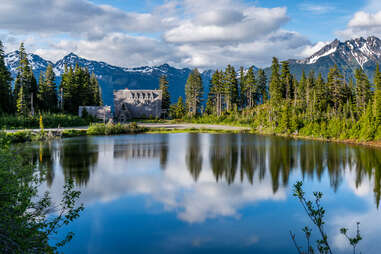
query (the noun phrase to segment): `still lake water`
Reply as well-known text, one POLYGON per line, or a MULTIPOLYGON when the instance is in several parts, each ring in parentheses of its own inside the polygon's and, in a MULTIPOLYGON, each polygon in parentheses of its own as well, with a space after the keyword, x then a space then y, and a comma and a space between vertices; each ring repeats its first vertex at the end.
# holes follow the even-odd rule
POLYGON ((48 169, 48 179, 42 190, 49 190, 54 200, 59 200, 65 178, 73 177, 77 186, 82 192, 81 199, 86 208, 81 217, 63 230, 76 232, 73 240, 61 250, 67 253, 262 253, 297 253, 289 237, 289 230, 296 232, 300 244, 305 244, 300 228, 310 224, 298 201, 292 195, 292 185, 299 180, 304 180, 305 192, 320 191, 324 193, 323 205, 327 210, 327 231, 337 253, 348 253, 348 246, 338 229, 345 226, 353 230, 357 221, 361 221, 361 231, 364 238, 359 247, 363 254, 381 253, 381 213, 379 208, 381 185, 381 150, 367 147, 246 134, 185 134, 146 134, 105 137, 85 137, 65 139, 48 143, 34 144, 28 150, 40 167, 48 169))

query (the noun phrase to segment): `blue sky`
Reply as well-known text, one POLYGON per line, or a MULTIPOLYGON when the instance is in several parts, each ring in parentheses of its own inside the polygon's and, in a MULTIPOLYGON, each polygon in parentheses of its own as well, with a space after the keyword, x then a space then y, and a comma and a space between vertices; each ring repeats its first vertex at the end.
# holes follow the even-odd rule
POLYGON ((370 35, 381 36, 381 1, 377 0, 318 1, 306 0, 147 0, 42 0, 37 1, 23 0, 2 0, 0 7, 0 37, 9 52, 17 48, 23 40, 28 51, 38 54, 47 59, 55 61, 71 52, 90 59, 105 61, 112 64, 128 67, 147 65, 156 65, 166 63, 179 67, 219 68, 229 64, 249 66, 253 64, 260 67, 269 65, 273 55, 281 59, 299 59, 311 55, 323 46, 336 38, 343 40, 370 35))

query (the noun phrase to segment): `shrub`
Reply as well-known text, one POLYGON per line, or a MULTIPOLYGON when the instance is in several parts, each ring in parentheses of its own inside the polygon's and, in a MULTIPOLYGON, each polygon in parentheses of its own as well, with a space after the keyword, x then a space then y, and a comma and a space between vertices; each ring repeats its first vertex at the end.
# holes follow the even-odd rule
POLYGON ((111 123, 105 124, 101 123, 91 124, 88 129, 87 132, 88 135, 111 135, 124 134, 137 133, 145 131, 145 129, 140 127, 134 122, 133 122, 129 124, 121 124, 119 123, 115 124, 111 123))

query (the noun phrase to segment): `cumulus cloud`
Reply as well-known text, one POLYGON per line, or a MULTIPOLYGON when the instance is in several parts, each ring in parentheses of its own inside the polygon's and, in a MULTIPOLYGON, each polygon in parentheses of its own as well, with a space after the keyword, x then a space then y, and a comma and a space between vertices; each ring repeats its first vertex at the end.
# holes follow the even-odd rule
POLYGON ((308 39, 298 33, 281 29, 289 20, 286 7, 263 8, 251 3, 228 0, 203 1, 199 0, 168 1, 144 13, 127 12, 109 5, 99 5, 86 0, 42 0, 31 3, 27 0, 6 0, 0 7, 0 28, 6 31, 15 38, 6 49, 15 49, 20 41, 24 41, 26 37, 34 39, 33 43, 26 43, 27 50, 42 55, 46 59, 55 61, 71 51, 83 57, 107 62, 111 64, 128 67, 168 63, 177 67, 220 68, 228 64, 248 66, 253 65, 264 67, 270 64, 273 55, 281 59, 298 58, 303 56, 312 46, 308 39))
POLYGON ((49 59, 53 56, 57 56, 56 60, 69 53, 70 52, 74 52, 84 58, 108 62, 113 65, 129 67, 127 66, 155 65, 160 64, 165 62, 174 63, 178 60, 174 53, 170 54, 171 50, 171 46, 157 39, 141 36, 133 36, 121 33, 112 33, 99 40, 94 41, 84 40, 62 40, 54 44, 50 45, 49 49, 38 49, 33 52, 49 59))
POLYGON ((169 42, 180 43, 205 42, 209 42, 213 43, 220 42, 227 44, 233 41, 252 41, 262 36, 265 36, 274 31, 280 28, 280 26, 288 21, 285 8, 270 8, 272 9, 254 7, 236 10, 230 9, 226 5, 226 9, 221 9, 202 12, 191 19, 185 20, 176 27, 168 31, 164 34, 164 38, 169 42))
POLYGON ((373 35, 377 36, 381 36, 381 10, 376 12, 362 10, 355 13, 348 23, 346 29, 337 32, 338 36, 344 39, 349 39, 362 36, 369 36, 373 35))
POLYGON ((100 38, 108 32, 118 32, 122 31, 135 32, 153 32, 162 30, 167 25, 166 20, 152 13, 129 13, 113 7, 109 5, 97 5, 85 0, 42 0, 38 1, 18 0, 2 1, 0 9, 0 29, 5 29, 20 33, 28 33, 33 32, 53 34, 60 33, 68 33, 76 36, 81 35, 91 40, 100 38))

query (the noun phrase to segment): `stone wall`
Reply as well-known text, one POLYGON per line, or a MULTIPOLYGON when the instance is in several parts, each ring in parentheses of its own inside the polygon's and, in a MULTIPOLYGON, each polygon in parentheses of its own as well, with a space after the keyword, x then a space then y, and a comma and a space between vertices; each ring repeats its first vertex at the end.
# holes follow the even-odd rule
POLYGON ((138 118, 156 118, 160 117, 161 113, 162 94, 162 90, 133 90, 126 89, 122 90, 114 91, 114 109, 115 113, 114 116, 116 120, 120 122, 124 122, 129 119, 138 118))
POLYGON ((105 119, 106 123, 109 119, 112 119, 112 115, 111 108, 110 106, 79 106, 78 113, 79 116, 82 117, 83 110, 86 109, 87 113, 92 116, 102 120, 105 119))

